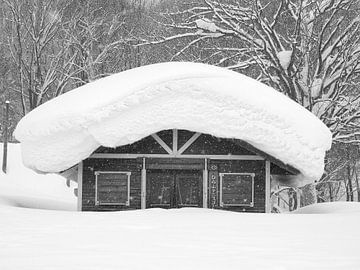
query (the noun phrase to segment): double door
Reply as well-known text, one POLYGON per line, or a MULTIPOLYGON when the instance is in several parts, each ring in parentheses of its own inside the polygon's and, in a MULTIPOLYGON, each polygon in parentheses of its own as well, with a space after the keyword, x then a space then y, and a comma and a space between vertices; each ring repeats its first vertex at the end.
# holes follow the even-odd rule
POLYGON ((146 197, 146 207, 149 208, 155 207, 168 208, 191 207, 202 207, 202 175, 201 171, 193 170, 153 170, 147 172, 146 197))

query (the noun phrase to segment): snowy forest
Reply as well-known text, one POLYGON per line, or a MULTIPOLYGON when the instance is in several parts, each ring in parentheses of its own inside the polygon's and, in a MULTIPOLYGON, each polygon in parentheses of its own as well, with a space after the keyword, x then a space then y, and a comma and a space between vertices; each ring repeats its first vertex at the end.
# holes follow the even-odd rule
MULTIPOLYGON (((316 185, 318 201, 360 201, 360 2, 356 0, 278 0, 119 0, 0 0, 0 103, 3 110, 6 99, 10 101, 10 131, 14 129, 20 118, 44 102, 82 85, 117 72, 148 64, 170 61, 182 61, 201 62, 223 67, 248 75, 276 89, 302 105, 323 121, 333 133, 333 145, 327 156, 324 176, 316 185)), ((0 119, 3 127, 4 115, 2 111, 0 119)))

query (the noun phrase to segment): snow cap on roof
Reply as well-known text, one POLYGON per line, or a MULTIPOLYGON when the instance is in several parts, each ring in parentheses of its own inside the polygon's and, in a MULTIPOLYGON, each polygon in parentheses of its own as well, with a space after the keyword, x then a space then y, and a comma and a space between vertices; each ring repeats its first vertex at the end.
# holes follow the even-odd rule
POLYGON ((284 95, 257 81, 241 74, 218 67, 198 63, 173 62, 145 66, 122 72, 85 85, 51 100, 33 110, 20 121, 14 134, 21 143, 24 163, 30 168, 44 172, 57 172, 67 169, 90 156, 92 152, 100 146, 115 147, 132 143, 161 130, 177 128, 211 134, 218 137, 240 139, 299 170, 304 176, 312 181, 320 178, 323 172, 325 151, 331 147, 331 134, 328 128, 310 112, 284 95))

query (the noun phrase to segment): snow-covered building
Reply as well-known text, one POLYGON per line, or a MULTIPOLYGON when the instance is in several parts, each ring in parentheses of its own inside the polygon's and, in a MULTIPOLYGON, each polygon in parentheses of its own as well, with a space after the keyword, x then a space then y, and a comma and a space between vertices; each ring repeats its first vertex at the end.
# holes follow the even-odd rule
POLYGON ((320 178, 323 172, 325 151, 331 147, 331 134, 327 127, 309 111, 275 90, 246 76, 222 68, 196 63, 177 63, 173 62, 146 66, 119 73, 85 85, 47 102, 26 115, 17 126, 15 136, 21 143, 24 165, 37 171, 66 173, 77 170, 79 210, 115 210, 157 207, 171 208, 176 207, 210 207, 237 211, 270 212, 270 183, 272 175, 294 175, 291 185, 302 185, 320 178))

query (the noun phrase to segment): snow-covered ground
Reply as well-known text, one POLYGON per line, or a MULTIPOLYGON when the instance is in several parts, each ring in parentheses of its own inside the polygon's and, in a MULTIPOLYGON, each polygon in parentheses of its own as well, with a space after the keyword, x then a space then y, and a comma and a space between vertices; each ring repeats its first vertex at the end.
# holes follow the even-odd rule
POLYGON ((76 199, 61 177, 52 175, 39 176, 21 166, 17 146, 10 146, 9 176, 0 175, 0 270, 14 269, 18 270, 27 269, 127 269, 204 269, 208 270, 215 269, 263 269, 272 270, 337 269, 356 270, 360 269, 360 249, 358 244, 360 240, 360 204, 351 204, 351 211, 347 211, 349 204, 323 204, 306 208, 302 211, 309 213, 322 212, 334 212, 338 214, 247 214, 205 209, 191 209, 165 210, 157 209, 104 213, 64 211, 57 211, 48 209, 73 209, 76 199))
POLYGON ((57 211, 50 211, 5 207, 0 207, 1 218, 0 233, 0 269, 148 269, 272 269, 276 270, 313 269, 360 269, 360 251, 358 245, 360 238, 359 222, 360 213, 348 215, 275 215, 235 213, 220 211, 197 209, 163 210, 158 209, 108 213, 84 213, 57 211))
POLYGON ((299 209, 291 213, 300 214, 336 214, 355 213, 359 213, 360 209, 360 203, 356 202, 349 202, 339 201, 335 203, 327 202, 329 203, 323 203, 310 205, 299 209))
MULTIPOLYGON (((66 186, 66 180, 62 177, 55 174, 41 175, 23 166, 21 161, 20 144, 8 144, 8 168, 6 176, 0 169, 0 204, 29 208, 47 209, 66 210, 76 210, 77 199, 74 195, 73 189, 78 185, 73 182, 70 188, 66 186)), ((0 143, 0 166, 2 165, 3 149, 2 143, 0 143)))

